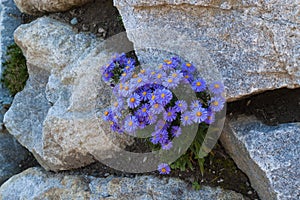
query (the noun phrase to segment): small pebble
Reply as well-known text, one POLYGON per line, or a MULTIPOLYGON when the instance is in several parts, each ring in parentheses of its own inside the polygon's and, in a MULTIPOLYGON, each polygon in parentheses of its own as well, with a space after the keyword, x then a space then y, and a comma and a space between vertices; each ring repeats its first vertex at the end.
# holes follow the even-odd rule
POLYGON ((78 22, 77 18, 75 18, 77 17, 73 18, 70 22, 72 25, 76 25, 78 22))
POLYGON ((107 177, 111 174, 108 173, 105 173, 104 176, 107 177))
POLYGON ((225 180, 221 179, 216 182, 219 183, 220 183, 224 181, 225 180))
POLYGON ((88 31, 89 30, 89 26, 87 24, 83 24, 82 27, 83 32, 84 31, 88 31))
POLYGON ((251 195, 252 193, 252 191, 248 191, 248 194, 251 195))

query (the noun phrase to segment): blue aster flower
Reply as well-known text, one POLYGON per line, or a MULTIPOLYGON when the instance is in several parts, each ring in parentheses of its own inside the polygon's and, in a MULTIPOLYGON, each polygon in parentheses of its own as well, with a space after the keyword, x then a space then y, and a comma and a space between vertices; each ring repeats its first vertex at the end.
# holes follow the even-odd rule
POLYGON ((167 141, 163 144, 162 145, 162 149, 165 150, 170 150, 173 146, 173 145, 172 141, 167 141))
POLYGON ((210 110, 208 110, 207 115, 207 117, 205 121, 206 124, 212 124, 215 120, 215 113, 210 110))
POLYGON ((169 165, 165 163, 162 163, 158 165, 158 170, 160 174, 168 174, 172 171, 171 170, 169 165))
POLYGON ((197 79, 193 81, 192 84, 192 89, 196 92, 201 92, 205 90, 206 88, 206 82, 202 79, 197 79))
POLYGON ((158 89, 154 91, 154 95, 156 96, 156 102, 164 106, 168 104, 171 100, 173 97, 172 92, 170 90, 166 89, 158 89))
POLYGON ((188 111, 184 112, 181 116, 181 123, 183 126, 190 125, 193 123, 193 117, 191 112, 188 111))
POLYGON ((139 89, 138 93, 141 98, 141 100, 146 101, 151 99, 152 90, 148 87, 143 87, 139 89))
POLYGON ((164 144, 167 140, 168 142, 168 133, 166 129, 161 129, 163 130, 158 130, 152 133, 152 137, 156 138, 155 139, 155 143, 157 140, 157 143, 164 144))
POLYGON ((158 71, 155 76, 154 81, 154 83, 159 84, 161 84, 162 83, 164 79, 167 75, 164 71, 158 71))
POLYGON ((138 119, 134 116, 131 115, 127 116, 124 122, 124 130, 129 133, 134 133, 137 129, 139 125, 138 119))
POLYGON ((155 130, 158 131, 163 129, 167 129, 169 125, 169 124, 165 122, 167 121, 162 120, 158 120, 156 126, 155 125, 155 130))
POLYGON ((109 82, 114 75, 111 71, 105 70, 102 75, 102 80, 105 82, 109 82))
POLYGON ((191 103, 190 107, 191 109, 192 110, 199 107, 202 107, 202 105, 200 101, 198 100, 193 100, 191 103))
POLYGON ((164 118, 167 122, 171 122, 175 120, 177 116, 177 113, 175 109, 173 108, 169 108, 165 111, 167 112, 164 112, 164 118))
POLYGON ((183 100, 179 100, 175 102, 175 110, 178 112, 184 113, 182 112, 186 111, 187 107, 187 103, 183 100))
POLYGON ((145 117, 149 116, 148 115, 148 113, 150 109, 150 104, 149 104, 145 103, 147 104, 142 104, 140 108, 139 108, 137 112, 138 112, 138 116, 145 117))
POLYGON ((157 115, 156 115, 152 113, 150 111, 146 117, 146 121, 148 125, 149 123, 151 125, 156 123, 157 119, 157 115))
POLYGON ((128 98, 127 102, 129 107, 131 108, 135 108, 139 106, 140 102, 140 96, 137 94, 135 93, 133 94, 128 98))
POLYGON ((194 77, 193 74, 190 73, 186 71, 183 71, 183 76, 185 81, 186 79, 186 83, 192 83, 194 81, 194 77))
POLYGON ((221 111, 223 109, 225 101, 225 99, 221 97, 215 97, 211 98, 211 99, 209 103, 210 104, 209 107, 212 111, 217 112, 221 111))
POLYGON ((179 137, 181 135, 182 131, 180 127, 178 126, 172 126, 171 131, 172 135, 175 137, 179 137))
POLYGON ((169 89, 173 89, 173 88, 177 87, 180 81, 181 80, 177 77, 174 78, 173 76, 169 76, 165 78, 164 77, 162 84, 164 86, 169 89))
POLYGON ((172 58, 168 60, 169 59, 164 60, 163 67, 164 70, 175 69, 177 68, 180 62, 180 59, 177 57, 172 57, 172 58))
POLYGON ((160 104, 159 103, 155 103, 151 105, 150 112, 154 114, 160 114, 163 110, 164 112, 164 107, 160 104))
POLYGON ((132 92, 132 90, 128 84, 126 83, 121 85, 120 83, 119 87, 120 91, 119 92, 120 96, 124 97, 128 97, 132 92))
POLYGON ((188 62, 187 63, 183 63, 182 66, 182 70, 186 71, 190 73, 193 73, 195 70, 196 69, 194 65, 188 62))
POLYGON ((222 82, 220 81, 216 81, 212 83, 209 85, 209 90, 214 94, 218 95, 223 93, 224 91, 224 86, 222 82))
POLYGON ((193 121, 197 123, 200 123, 205 121, 207 117, 207 111, 206 109, 202 107, 197 107, 199 108, 196 108, 192 111, 193 121))

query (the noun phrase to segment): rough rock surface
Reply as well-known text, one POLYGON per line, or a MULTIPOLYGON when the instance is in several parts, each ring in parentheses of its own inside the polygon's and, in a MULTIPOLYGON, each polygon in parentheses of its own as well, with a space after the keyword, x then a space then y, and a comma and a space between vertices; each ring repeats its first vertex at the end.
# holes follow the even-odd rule
MULTIPOLYGON (((13 42, 13 33, 16 28, 20 25, 20 13, 16 6, 15 5, 13 0, 4 0, 0 1, 0 78, 1 80, 2 74, 3 69, 4 71, 2 64, 6 59, 6 54, 7 46, 11 45, 13 42)), ((6 107, 10 105, 12 100, 12 99, 9 94, 9 92, 5 89, 0 81, 0 132, 4 128, 2 123, 4 114, 6 111, 6 107)))
POLYGON ((16 141, 9 133, 0 131, 0 185, 9 178, 14 175, 21 172, 22 168, 21 163, 23 163, 27 160, 29 156, 29 152, 16 141))
POLYGON ((21 11, 22 12, 29 14, 35 15, 36 14, 48 12, 59 12, 66 11, 76 6, 80 6, 86 3, 91 2, 91 0, 14 0, 16 4, 21 11))
POLYGON ((13 136, 24 146, 31 151, 40 164, 47 170, 63 170, 81 167, 94 162, 94 156, 100 159, 110 155, 113 150, 118 151, 120 147, 128 143, 128 138, 111 133, 107 126, 103 125, 98 113, 108 105, 110 99, 111 89, 102 83, 100 69, 111 58, 112 54, 105 50, 103 42, 90 35, 74 33, 70 26, 52 19, 44 17, 29 24, 20 26, 15 32, 15 41, 21 48, 27 60, 29 79, 23 91, 17 94, 9 111, 5 114, 4 121, 6 127, 13 136))
POLYGON ((296 200, 300 198, 300 173, 299 169, 300 151, 299 153, 300 141, 299 137, 300 131, 300 123, 283 124, 276 126, 267 126, 256 120, 252 117, 246 117, 242 116, 235 121, 230 122, 221 137, 221 141, 223 145, 235 161, 239 168, 245 172, 248 176, 252 186, 258 193, 261 199, 269 199, 296 200))
POLYGON ((0 191, 0 199, 10 200, 19 199, 88 199, 99 199, 122 200, 154 199, 158 200, 167 199, 188 199, 211 200, 223 200, 227 199, 234 200, 242 200, 244 199, 242 195, 232 191, 227 191, 217 188, 203 187, 199 192, 188 188, 187 184, 180 180, 172 178, 165 178, 161 179, 150 176, 138 176, 134 178, 118 177, 110 176, 106 178, 99 178, 88 176, 77 176, 65 173, 57 174, 46 172, 39 168, 31 168, 13 177, 1 186, 0 191))
POLYGON ((152 63, 154 59, 166 59, 161 52, 154 54, 153 49, 162 49, 185 56, 193 63, 202 56, 205 60, 209 55, 211 62, 203 68, 211 69, 215 67, 223 77, 227 92, 227 100, 232 101, 251 94, 284 87, 295 88, 300 86, 300 55, 299 51, 300 31, 300 23, 299 18, 300 0, 251 1, 253 0, 240 1, 184 0, 158 0, 154 1, 138 0, 114 0, 115 5, 122 16, 129 38, 134 44, 138 56, 142 64, 152 63), (197 45, 203 47, 205 53, 201 52, 197 45))

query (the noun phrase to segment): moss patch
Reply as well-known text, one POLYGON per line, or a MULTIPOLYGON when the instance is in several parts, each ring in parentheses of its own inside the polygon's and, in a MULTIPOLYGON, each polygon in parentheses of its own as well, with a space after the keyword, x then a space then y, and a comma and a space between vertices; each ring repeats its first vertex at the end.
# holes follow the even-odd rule
POLYGON ((12 96, 13 96, 24 88, 25 85, 29 75, 28 74, 26 63, 26 60, 21 50, 16 44, 11 44, 7 49, 7 54, 6 52, 7 59, 3 64, 4 68, 3 75, 1 81, 5 87, 9 90, 12 96))

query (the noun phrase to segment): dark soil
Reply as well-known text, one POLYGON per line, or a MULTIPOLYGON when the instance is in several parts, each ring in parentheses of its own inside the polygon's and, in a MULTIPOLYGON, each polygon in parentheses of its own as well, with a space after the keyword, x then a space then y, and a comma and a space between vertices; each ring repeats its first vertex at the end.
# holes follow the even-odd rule
POLYGON ((239 101, 230 103, 227 104, 227 113, 229 118, 235 118, 239 115, 243 114, 248 115, 253 115, 264 123, 268 125, 276 125, 284 123, 296 122, 300 122, 300 89, 287 89, 285 88, 272 91, 269 91, 249 97, 239 101))
MULTIPOLYGON (((229 103, 227 115, 230 118, 234 118, 241 114, 254 115, 265 123, 272 125, 283 123, 300 121, 300 89, 291 90, 287 89, 282 89, 274 91, 266 92, 235 102, 229 103)), ((192 188, 192 183, 197 182, 201 185, 219 186, 225 189, 236 191, 251 199, 259 199, 258 195, 252 188, 246 175, 238 169, 234 162, 228 155, 220 144, 217 144, 210 155, 206 158, 205 165, 205 172, 203 177, 201 174, 200 169, 196 167, 195 171, 188 171, 182 172, 178 170, 173 170, 169 176, 179 178, 188 182, 192 188)), ((69 24, 72 19, 76 18, 78 22, 73 26, 75 31, 82 32, 89 32, 93 33, 98 37, 106 38, 124 31, 122 20, 116 8, 113 6, 112 1, 101 0, 97 0, 82 7, 73 9, 69 12, 49 14, 49 16, 69 24)), ((95 163, 81 169, 73 170, 72 173, 77 174, 86 174, 98 177, 105 177, 111 175, 131 177, 138 176, 135 174, 130 174, 114 170, 100 163, 95 163)), ((142 143, 138 141, 134 146, 128 147, 127 150, 138 151, 145 151, 145 144, 137 145, 142 143)), ((28 15, 23 15, 23 22, 26 23, 36 18, 28 15)), ((162 177, 157 172, 147 173, 147 174, 162 177)))

